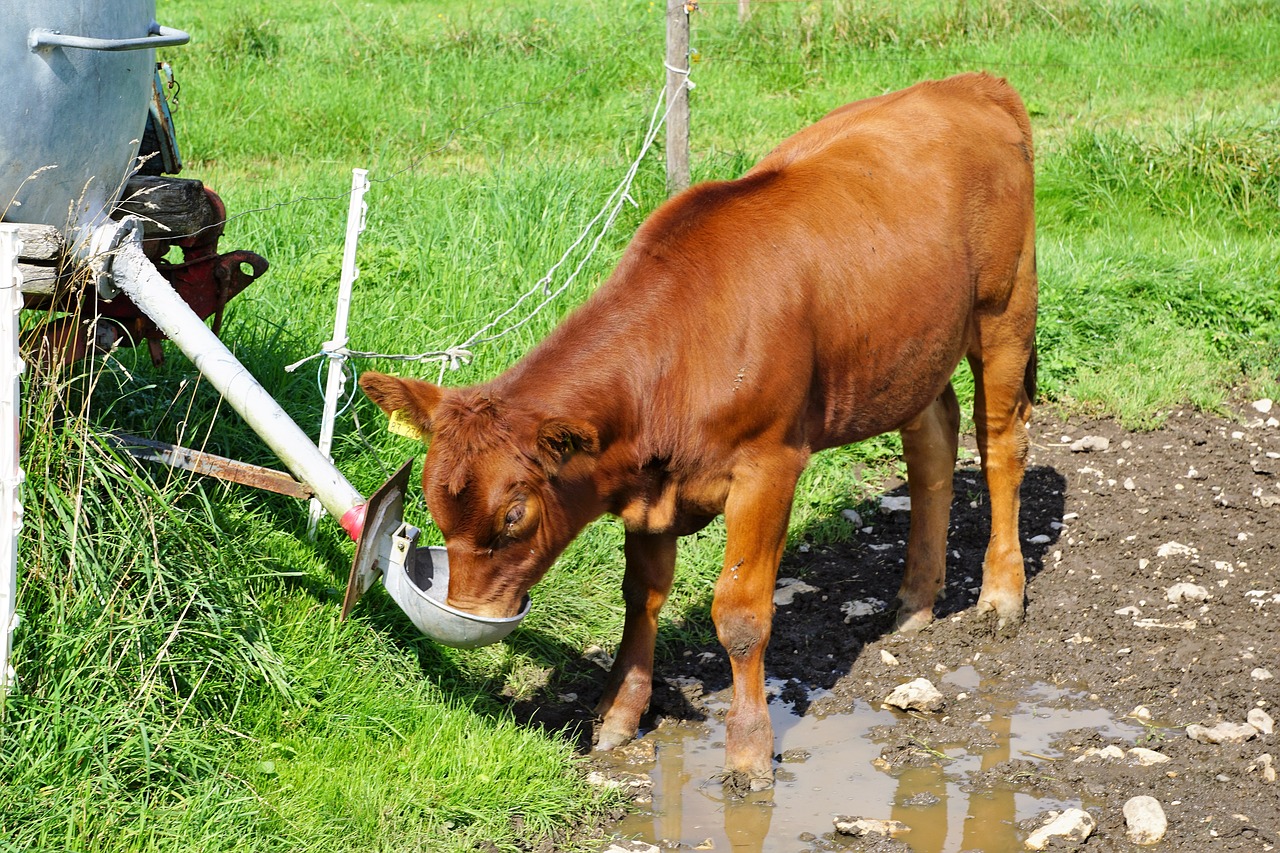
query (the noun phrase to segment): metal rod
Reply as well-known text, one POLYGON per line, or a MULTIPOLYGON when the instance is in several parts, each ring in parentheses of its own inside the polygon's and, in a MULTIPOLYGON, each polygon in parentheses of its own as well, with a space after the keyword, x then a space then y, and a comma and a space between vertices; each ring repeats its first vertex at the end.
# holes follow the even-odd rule
POLYGON ((240 414, 293 474, 313 489, 324 507, 354 539, 360 534, 360 513, 354 512, 365 500, 243 365, 178 295, 143 253, 139 239, 124 242, 115 252, 112 268, 114 282, 193 363, 236 412, 240 414))
POLYGON ((674 194, 687 188, 691 183, 689 148, 690 115, 687 82, 690 59, 689 19, 686 0, 668 0, 666 20, 666 98, 669 111, 666 120, 666 171, 668 193, 674 194))
POLYGON ((17 538, 22 526, 22 507, 19 490, 24 475, 20 467, 19 442, 19 426, 21 378, 24 366, 19 354, 19 315, 22 309, 21 276, 17 266, 22 246, 16 225, 0 225, 0 424, 4 425, 0 433, 0 701, 15 684, 14 670, 10 665, 12 635, 17 623, 16 605, 17 585, 17 538))
MULTIPOLYGON (((340 353, 347 344, 347 327, 354 283, 359 274, 356 264, 356 253, 359 236, 364 230, 367 207, 364 196, 369 187, 366 169, 353 169, 343 257, 332 339, 323 347, 329 355, 329 360, 321 429, 318 446, 321 453, 330 458, 337 408, 345 383, 345 355, 340 353)), ((310 506, 308 533, 314 539, 317 522, 323 510, 318 500, 313 499, 310 506)))

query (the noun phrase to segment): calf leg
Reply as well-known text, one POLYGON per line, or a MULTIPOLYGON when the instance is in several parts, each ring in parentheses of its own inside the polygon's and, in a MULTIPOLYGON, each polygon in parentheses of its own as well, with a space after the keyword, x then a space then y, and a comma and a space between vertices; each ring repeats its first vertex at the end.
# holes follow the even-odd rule
POLYGON ((657 617, 671 589, 676 553, 676 536, 672 534, 648 534, 627 532, 624 547, 626 563, 623 584, 623 594, 626 612, 622 639, 601 700, 595 712, 603 717, 596 748, 605 752, 630 741, 636 734, 641 716, 647 708, 651 696, 657 617))
POLYGON ((898 596, 900 605, 896 620, 897 630, 916 631, 933 621, 933 604, 942 591, 945 576, 947 535, 953 491, 953 474, 958 447, 959 407, 953 388, 949 383, 942 394, 912 421, 901 429, 911 502, 910 523, 905 572, 898 596))
POLYGON ((984 346, 981 358, 969 357, 975 378, 975 422, 977 443, 990 496, 991 514, 991 534, 983 566, 983 579, 977 610, 980 617, 996 619, 997 629, 1022 622, 1024 610, 1025 573, 1018 529, 1020 504, 1019 492, 1029 448, 1029 438, 1025 426, 1031 415, 1028 377, 1033 369, 1033 344, 1007 340, 998 348, 984 346))
POLYGON ((733 681, 733 699, 726 720, 726 774, 732 787, 760 790, 772 785, 772 731, 764 687, 764 654, 770 637, 776 574, 784 547, 791 504, 803 460, 798 452, 743 471, 736 471, 725 509, 727 534, 725 562, 715 590, 712 613, 717 634, 730 659, 733 681))

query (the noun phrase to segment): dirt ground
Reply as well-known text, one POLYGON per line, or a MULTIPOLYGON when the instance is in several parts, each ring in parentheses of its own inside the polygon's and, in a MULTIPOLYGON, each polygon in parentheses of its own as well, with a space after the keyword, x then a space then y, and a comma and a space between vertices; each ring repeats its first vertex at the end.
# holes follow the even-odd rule
MULTIPOLYGON (((800 579, 817 589, 778 607, 766 665, 770 677, 786 683, 781 696, 802 713, 829 711, 858 699, 876 704, 902 682, 928 677, 942 691, 946 705, 935 713, 904 714, 876 739, 886 744, 876 765, 890 776, 939 759, 928 744, 970 742, 973 750, 990 749, 990 735, 978 724, 993 705, 945 680, 944 674, 971 666, 984 683, 1044 683, 1069 687, 1074 699, 1144 726, 1142 743, 1110 741, 1091 728, 1065 732, 1045 756, 1025 757, 1014 743, 1009 757, 968 781, 973 786, 1083 802, 1098 824, 1086 843, 1061 847, 1093 851, 1132 850, 1121 808, 1129 798, 1143 793, 1160 801, 1169 822, 1161 851, 1270 850, 1280 842, 1280 784, 1267 781, 1263 753, 1280 757, 1276 734, 1259 734, 1239 744, 1209 744, 1187 737, 1189 724, 1243 723, 1254 707, 1280 717, 1280 671, 1280 425, 1280 403, 1267 415, 1241 401, 1231 417, 1176 410, 1156 432, 1129 433, 1112 420, 1090 420, 1041 407, 1032 421, 1032 451, 1022 493, 1021 532, 1028 573, 1026 622, 1011 636, 993 637, 972 620, 989 523, 980 471, 971 460, 957 466, 946 589, 934 625, 915 635, 889 634, 891 616, 875 602, 891 601, 899 582, 908 515, 862 507, 863 527, 846 545, 789 548, 778 576, 800 579), (1145 767, 1133 758, 1085 754, 1108 745, 1150 747, 1169 761, 1145 767), (1087 437, 1105 437, 1107 447, 1082 450, 1070 446, 1087 437)), ((707 712, 702 699, 730 687, 725 654, 714 645, 659 664, 648 725, 707 712)), ((577 691, 576 708, 523 704, 516 713, 532 722, 577 731, 585 750, 591 724, 582 710, 597 698, 603 679, 600 669, 587 665, 561 673, 554 692, 577 691)), ((842 849, 909 851, 906 840, 842 841, 842 849)), ((905 486, 888 484, 886 496, 906 495, 905 486)))

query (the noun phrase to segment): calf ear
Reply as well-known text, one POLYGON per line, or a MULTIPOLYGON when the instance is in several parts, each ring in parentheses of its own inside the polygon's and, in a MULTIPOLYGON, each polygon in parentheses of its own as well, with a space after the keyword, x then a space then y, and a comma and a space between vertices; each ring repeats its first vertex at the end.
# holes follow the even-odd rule
POLYGON ((599 450, 598 433, 592 425, 584 421, 561 418, 552 418, 543 422, 539 429, 538 438, 538 454, 549 476, 554 476, 571 457, 578 453, 596 454, 599 450))
POLYGON ((441 387, 414 378, 402 378, 369 371, 361 375, 359 383, 366 395, 394 420, 398 418, 406 421, 424 437, 431 431, 432 416, 444 393, 441 387))

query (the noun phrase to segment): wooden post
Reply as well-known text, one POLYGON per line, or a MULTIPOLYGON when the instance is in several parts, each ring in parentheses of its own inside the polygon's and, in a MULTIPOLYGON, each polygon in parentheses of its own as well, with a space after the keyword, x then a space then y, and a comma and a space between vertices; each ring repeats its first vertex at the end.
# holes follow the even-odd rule
POLYGON ((750 0, 738 0, 738 18, 740 23, 744 23, 750 18, 750 0))
POLYGON ((667 187, 669 194, 675 194, 687 188, 690 184, 689 130, 690 120, 687 80, 690 58, 689 20, 685 0, 667 0, 666 33, 666 96, 668 108, 666 123, 666 149, 667 187))

